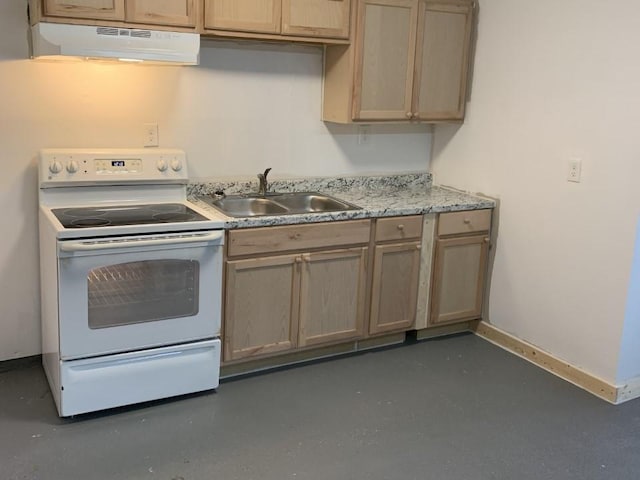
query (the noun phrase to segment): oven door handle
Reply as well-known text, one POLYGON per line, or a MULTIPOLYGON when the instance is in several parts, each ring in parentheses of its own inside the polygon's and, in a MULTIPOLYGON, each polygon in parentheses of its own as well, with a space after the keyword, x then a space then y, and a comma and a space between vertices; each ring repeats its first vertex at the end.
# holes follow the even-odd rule
POLYGON ((65 252, 86 252, 104 250, 108 250, 143 247, 172 246, 183 244, 216 244, 220 245, 223 243, 224 231, 216 231, 199 234, 194 234, 175 236, 157 236, 151 239, 120 239, 113 241, 79 242, 65 243, 61 242, 59 246, 60 251, 65 252))

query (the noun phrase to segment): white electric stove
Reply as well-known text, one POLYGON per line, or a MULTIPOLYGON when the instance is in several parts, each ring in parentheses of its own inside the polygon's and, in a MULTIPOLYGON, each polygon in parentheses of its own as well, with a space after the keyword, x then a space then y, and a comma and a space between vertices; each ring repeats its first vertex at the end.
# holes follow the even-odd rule
POLYGON ((188 173, 185 152, 168 149, 103 149, 99 150, 45 149, 40 152, 39 167, 40 206, 40 243, 43 363, 60 416, 67 416, 215 388, 219 380, 223 239, 222 222, 186 200, 188 173))

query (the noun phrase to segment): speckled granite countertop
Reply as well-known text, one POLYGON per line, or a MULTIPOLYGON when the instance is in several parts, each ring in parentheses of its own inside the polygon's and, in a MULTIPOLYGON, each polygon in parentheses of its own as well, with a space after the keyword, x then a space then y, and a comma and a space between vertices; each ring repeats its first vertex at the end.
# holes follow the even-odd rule
POLYGON ((270 191, 283 192, 321 192, 362 207, 362 210, 284 215, 244 217, 228 217, 202 200, 213 192, 222 190, 227 194, 252 193, 257 191, 257 182, 250 180, 236 180, 193 182, 188 187, 189 200, 208 212, 214 217, 224 221, 224 229, 240 228, 320 222, 429 213, 493 208, 496 204, 493 200, 441 186, 433 186, 431 173, 391 175, 384 176, 315 178, 275 180, 269 184, 270 191))

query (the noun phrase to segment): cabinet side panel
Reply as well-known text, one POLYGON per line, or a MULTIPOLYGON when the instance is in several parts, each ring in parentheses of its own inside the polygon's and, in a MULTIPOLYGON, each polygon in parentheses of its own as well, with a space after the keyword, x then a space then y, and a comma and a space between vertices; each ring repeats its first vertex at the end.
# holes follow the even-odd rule
POLYGON ((322 121, 341 123, 350 123, 352 119, 350 107, 352 102, 354 67, 354 46, 327 46, 325 51, 324 60, 323 91, 323 98, 322 121))
POLYGON ((358 41, 356 36, 358 0, 352 0, 350 8, 350 32, 351 44, 337 47, 329 46, 325 47, 323 81, 323 99, 322 120, 339 123, 351 123, 353 119, 352 113, 355 67, 355 56, 356 50, 355 45, 358 41))
POLYGON ((427 327, 431 288, 433 264, 433 258, 435 238, 436 214, 425 214, 423 222, 423 236, 421 246, 421 254, 419 283, 415 329, 422 329, 427 327))
POLYGON ((43 15, 43 7, 42 0, 28 0, 28 4, 29 20, 30 25, 34 25, 40 21, 43 15))

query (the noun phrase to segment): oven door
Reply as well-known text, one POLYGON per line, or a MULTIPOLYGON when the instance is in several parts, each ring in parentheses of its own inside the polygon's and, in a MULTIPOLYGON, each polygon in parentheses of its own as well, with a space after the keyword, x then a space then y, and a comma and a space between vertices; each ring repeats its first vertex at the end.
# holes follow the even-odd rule
POLYGON ((222 281, 222 247, 224 236, 222 231, 199 232, 85 240, 58 241, 58 279, 60 356, 66 360, 175 344, 217 337, 220 333, 222 281))

